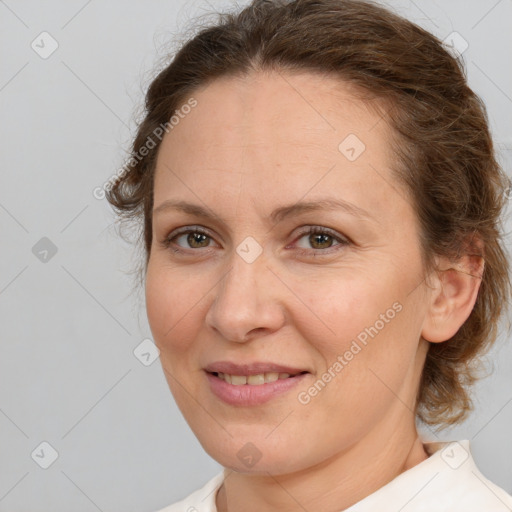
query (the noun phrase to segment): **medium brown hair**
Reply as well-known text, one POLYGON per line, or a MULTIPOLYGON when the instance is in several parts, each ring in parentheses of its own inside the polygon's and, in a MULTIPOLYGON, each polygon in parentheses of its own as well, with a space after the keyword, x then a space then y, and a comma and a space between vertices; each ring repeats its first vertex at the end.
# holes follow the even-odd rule
POLYGON ((377 98, 385 108, 385 119, 392 128, 396 159, 394 171, 410 197, 418 215, 425 272, 433 270, 435 255, 446 256, 455 261, 461 254, 478 253, 478 245, 469 243, 475 236, 484 243, 485 267, 476 303, 468 319, 449 341, 430 344, 422 374, 415 413, 424 423, 442 428, 462 421, 473 407, 468 388, 479 376, 475 364, 496 339, 499 318, 510 297, 509 267, 501 239, 500 217, 506 198, 507 180, 496 160, 485 107, 481 100, 467 85, 463 62, 450 54, 439 39, 415 24, 370 1, 356 0, 256 0, 239 12, 221 14, 215 24, 202 28, 181 46, 170 62, 151 83, 145 99, 145 113, 132 146, 132 156, 139 155, 107 192, 107 199, 123 220, 142 220, 140 235, 144 242, 146 271, 152 243, 153 182, 159 144, 142 159, 139 152, 158 126, 163 126, 194 91, 219 77, 247 75, 250 71, 281 70, 312 72, 330 75, 350 83, 370 98, 377 98))

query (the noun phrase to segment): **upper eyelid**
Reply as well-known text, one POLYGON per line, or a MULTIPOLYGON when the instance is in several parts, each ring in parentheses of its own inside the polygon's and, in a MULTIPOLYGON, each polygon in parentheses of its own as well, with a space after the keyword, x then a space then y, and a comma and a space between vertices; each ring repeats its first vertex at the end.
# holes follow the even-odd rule
POLYGON ((171 230, 167 230, 163 240, 168 240, 173 239, 184 234, 192 232, 199 232, 204 234, 214 240, 217 238, 224 242, 224 238, 219 234, 212 234, 212 230, 201 225, 191 224, 193 225, 184 225, 171 230))
MULTIPOLYGON (((307 225, 299 227, 299 232, 291 243, 293 243, 305 236, 317 232, 320 234, 326 234, 337 240, 340 244, 347 243, 351 243, 351 239, 345 235, 338 233, 334 229, 318 225, 307 225)), ((164 241, 169 241, 186 234, 197 232, 206 235, 215 242, 215 236, 212 236, 209 229, 198 225, 191 225, 189 226, 184 226, 173 231, 165 237, 164 241)), ((313 251, 324 251, 320 249, 310 249, 313 251)), ((191 250, 198 250, 191 248, 184 248, 191 250)), ((206 249, 210 247, 205 247, 206 249)))
POLYGON ((164 242, 173 240, 184 235, 192 233, 199 233, 204 235, 208 237, 215 242, 215 237, 211 235, 209 230, 206 228, 198 226, 185 226, 176 230, 174 230, 164 238, 164 242))

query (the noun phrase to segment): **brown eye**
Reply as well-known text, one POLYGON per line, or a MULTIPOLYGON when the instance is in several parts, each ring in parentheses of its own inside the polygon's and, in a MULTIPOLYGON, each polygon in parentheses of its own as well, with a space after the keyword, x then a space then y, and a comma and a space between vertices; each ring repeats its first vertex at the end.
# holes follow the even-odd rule
POLYGON ((209 237, 206 235, 202 233, 198 232, 190 232, 187 236, 187 242, 191 248, 198 248, 207 247, 209 243, 209 237))
POLYGON ((202 229, 197 227, 193 228, 188 227, 171 233, 162 241, 163 248, 171 248, 174 252, 183 252, 187 250, 204 249, 212 246, 213 239, 207 232, 202 229))
POLYGON ((314 249, 323 249, 328 248, 332 246, 333 238, 331 235, 323 233, 313 233, 309 235, 309 242, 314 249))
POLYGON ((306 256, 310 255, 315 256, 324 254, 326 255, 343 248, 351 243, 350 240, 343 236, 331 231, 330 229, 321 227, 311 226, 301 234, 297 240, 296 245, 298 249, 298 252, 306 256))

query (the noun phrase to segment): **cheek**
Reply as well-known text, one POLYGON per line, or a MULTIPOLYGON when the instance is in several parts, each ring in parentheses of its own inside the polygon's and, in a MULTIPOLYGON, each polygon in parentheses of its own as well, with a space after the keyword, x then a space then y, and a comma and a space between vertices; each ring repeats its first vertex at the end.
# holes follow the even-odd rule
POLYGON ((201 307, 200 299, 204 296, 209 287, 202 282, 197 282, 186 273, 150 263, 147 271, 145 291, 147 315, 150 327, 156 344, 163 353, 163 357, 168 352, 175 354, 186 351, 191 345, 194 336, 194 332, 200 328, 200 322, 197 317, 200 313, 201 307))
MULTIPOLYGON (((412 385, 413 377, 411 373, 417 348, 417 324, 411 316, 410 306, 397 301, 397 287, 392 294, 386 283, 379 285, 352 281, 350 285, 339 281, 324 289, 324 295, 317 292, 308 296, 308 300, 315 312, 335 333, 330 332, 311 314, 301 318, 301 332, 317 354, 316 376, 305 387, 298 390, 297 395, 299 411, 307 416, 316 413, 320 419, 311 421, 343 425, 347 434, 356 437, 378 421, 397 401, 397 396, 402 396, 401 400, 408 403, 408 391, 401 390, 405 381, 407 389, 412 385)), ((336 429, 327 429, 323 434, 328 441, 336 444, 338 434, 336 429)))
POLYGON ((347 349, 351 341, 379 319, 379 315, 392 307, 393 301, 390 294, 386 293, 387 286, 381 284, 377 288, 376 281, 371 277, 354 277, 354 271, 351 278, 348 271, 338 270, 336 274, 330 273, 321 279, 317 279, 313 282, 305 280, 297 280, 294 290, 297 296, 306 307, 299 305, 305 312, 293 316, 297 322, 301 322, 300 330, 304 333, 306 339, 315 340, 315 344, 320 351, 331 358, 347 349))
POLYGON ((398 283, 400 278, 389 269, 384 280, 381 270, 378 279, 370 272, 348 272, 338 271, 336 279, 330 276, 304 284, 297 281, 295 291, 307 308, 299 304, 294 317, 297 328, 317 355, 319 363, 317 370, 321 373, 328 371, 335 375, 333 389, 342 384, 359 387, 360 391, 375 386, 377 378, 372 370, 392 385, 397 385, 412 363, 416 352, 421 324, 416 306, 407 295, 408 283, 398 283))

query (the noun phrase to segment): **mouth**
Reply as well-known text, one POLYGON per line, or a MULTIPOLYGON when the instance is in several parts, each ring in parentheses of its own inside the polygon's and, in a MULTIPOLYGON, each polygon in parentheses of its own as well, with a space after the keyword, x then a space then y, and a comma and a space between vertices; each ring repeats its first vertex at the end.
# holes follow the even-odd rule
POLYGON ((253 406, 260 405, 288 392, 311 374, 309 371, 286 366, 266 363, 236 364, 228 362, 218 362, 204 368, 211 392, 223 402, 233 406, 253 406))
POLYGON ((236 375, 220 372, 206 372, 234 386, 241 386, 245 385, 258 386, 270 383, 277 381, 291 378, 308 373, 307 371, 304 371, 291 374, 286 372, 269 372, 247 375, 236 375))

